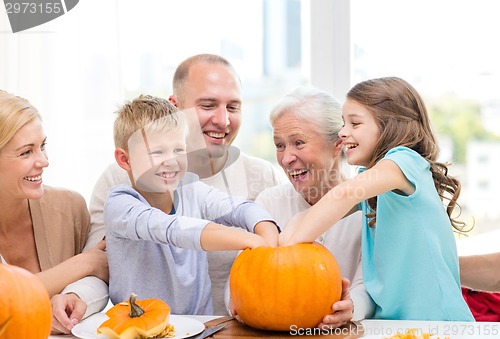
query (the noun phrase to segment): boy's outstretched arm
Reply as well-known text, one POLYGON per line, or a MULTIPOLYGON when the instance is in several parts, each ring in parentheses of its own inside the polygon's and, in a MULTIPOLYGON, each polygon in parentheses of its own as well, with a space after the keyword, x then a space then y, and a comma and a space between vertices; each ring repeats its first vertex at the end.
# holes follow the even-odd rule
MULTIPOLYGON (((242 250, 246 248, 255 248, 261 246, 271 246, 262 236, 236 228, 210 222, 204 228, 201 234, 200 242, 203 250, 208 251, 235 250, 242 250)), ((273 224, 275 228, 277 227, 273 224)))

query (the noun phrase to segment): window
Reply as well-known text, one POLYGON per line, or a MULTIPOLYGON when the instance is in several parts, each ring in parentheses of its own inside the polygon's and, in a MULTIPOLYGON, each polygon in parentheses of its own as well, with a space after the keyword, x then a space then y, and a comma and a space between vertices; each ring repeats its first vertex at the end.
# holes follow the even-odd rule
MULTIPOLYGON (((498 88, 500 88, 500 41, 496 35, 500 28, 500 22, 495 18, 499 4, 493 0, 465 1, 442 1, 352 0, 350 9, 351 73, 351 85, 366 79, 383 76, 399 76, 410 82, 423 96, 436 131, 440 138, 442 160, 454 162, 449 171, 460 179, 464 187, 460 199, 466 222, 470 216, 475 218, 475 229, 469 234, 474 235, 498 229, 500 225, 500 213, 496 213, 500 200, 496 193, 500 187, 497 178, 500 141, 500 126, 498 122, 500 111, 498 88)), ((476 251, 480 248, 463 248, 468 251, 476 251)), ((499 235, 490 239, 498 239, 499 235)))
POLYGON ((222 55, 231 61, 242 79, 243 111, 243 125, 234 144, 248 153, 274 161, 275 155, 268 115, 271 108, 279 98, 297 86, 308 82, 303 50, 303 3, 299 0, 265 0, 261 1, 233 0, 185 0, 181 1, 147 0, 139 2, 86 0, 79 2, 75 8, 60 18, 24 32, 11 33, 5 12, 1 11, 0 53, 2 62, 0 66, 0 88, 29 99, 41 112, 48 137, 50 165, 44 174, 45 184, 70 188, 82 193, 89 202, 92 189, 98 177, 107 165, 114 162, 112 133, 113 113, 121 103, 142 93, 168 97, 171 93, 171 79, 178 64, 187 57, 199 53, 213 53, 222 55))
POLYGON ((106 166, 114 161, 112 135, 113 112, 126 99, 145 93, 166 97, 171 94, 171 78, 178 63, 190 55, 204 52, 221 54, 232 62, 242 78, 244 105, 242 130, 234 143, 245 152, 274 161, 275 153, 268 118, 269 111, 279 98, 300 84, 310 83, 331 92, 342 102, 349 87, 362 80, 387 75, 397 75, 411 82, 424 97, 441 144, 443 161, 453 161, 451 170, 464 184, 461 200, 465 213, 476 218, 473 234, 489 231, 500 226, 500 216, 493 215, 500 203, 498 195, 485 196, 480 189, 480 177, 489 178, 490 191, 498 193, 500 186, 496 173, 499 163, 500 102, 498 91, 500 87, 500 41, 496 35, 500 30, 496 0, 442 1, 424 0, 405 1, 391 0, 185 0, 181 1, 149 0, 138 2, 86 0, 62 17, 27 31, 11 34, 5 11, 0 11, 0 88, 27 98, 38 108, 44 118, 51 164, 45 177, 46 184, 67 187, 81 192, 88 201, 95 182, 106 166), (487 166, 471 153, 487 148, 490 162, 487 166))

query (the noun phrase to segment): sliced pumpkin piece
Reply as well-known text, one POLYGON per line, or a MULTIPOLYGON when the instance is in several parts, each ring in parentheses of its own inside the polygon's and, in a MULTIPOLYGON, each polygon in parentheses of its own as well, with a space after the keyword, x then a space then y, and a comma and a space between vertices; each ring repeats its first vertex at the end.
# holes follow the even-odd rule
POLYGON ((150 338, 171 337, 175 336, 174 327, 169 324, 170 316, 170 308, 167 303, 159 299, 154 298, 141 300, 137 300, 137 295, 132 293, 128 301, 125 301, 115 305, 105 313, 110 318, 102 323, 96 331, 105 335, 112 339, 129 339, 150 338))

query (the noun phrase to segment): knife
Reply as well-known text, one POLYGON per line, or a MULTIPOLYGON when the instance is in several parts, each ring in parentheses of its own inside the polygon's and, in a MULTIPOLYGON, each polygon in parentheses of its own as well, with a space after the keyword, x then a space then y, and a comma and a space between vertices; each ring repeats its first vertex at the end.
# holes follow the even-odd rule
POLYGON ((225 328, 225 327, 229 325, 226 323, 227 324, 222 324, 206 329, 200 334, 193 337, 190 337, 190 339, 203 339, 211 336, 217 332, 225 328))

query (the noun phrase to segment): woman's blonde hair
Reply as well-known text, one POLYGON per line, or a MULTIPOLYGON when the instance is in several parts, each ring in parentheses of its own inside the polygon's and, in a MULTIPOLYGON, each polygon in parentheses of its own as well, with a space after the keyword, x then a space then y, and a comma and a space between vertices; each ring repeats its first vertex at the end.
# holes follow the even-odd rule
POLYGON ((0 90, 0 150, 6 145, 23 126, 35 119, 39 119, 42 120, 41 116, 36 108, 27 100, 2 90, 0 90))
MULTIPOLYGON (((448 175, 448 165, 437 161, 439 149, 424 102, 416 90, 405 80, 395 77, 384 77, 361 82, 354 86, 347 94, 347 99, 357 102, 373 112, 380 131, 380 137, 375 148, 373 156, 367 168, 373 167, 376 163, 382 159, 389 150, 397 146, 405 146, 417 152, 428 161, 436 189, 443 202, 453 227, 461 233, 464 229, 465 223, 451 216, 456 206, 459 208, 457 201, 461 191, 461 184, 457 179, 448 175)), ((370 226, 375 226, 376 196, 367 200, 374 212, 367 216, 373 218, 370 222, 370 226)))

